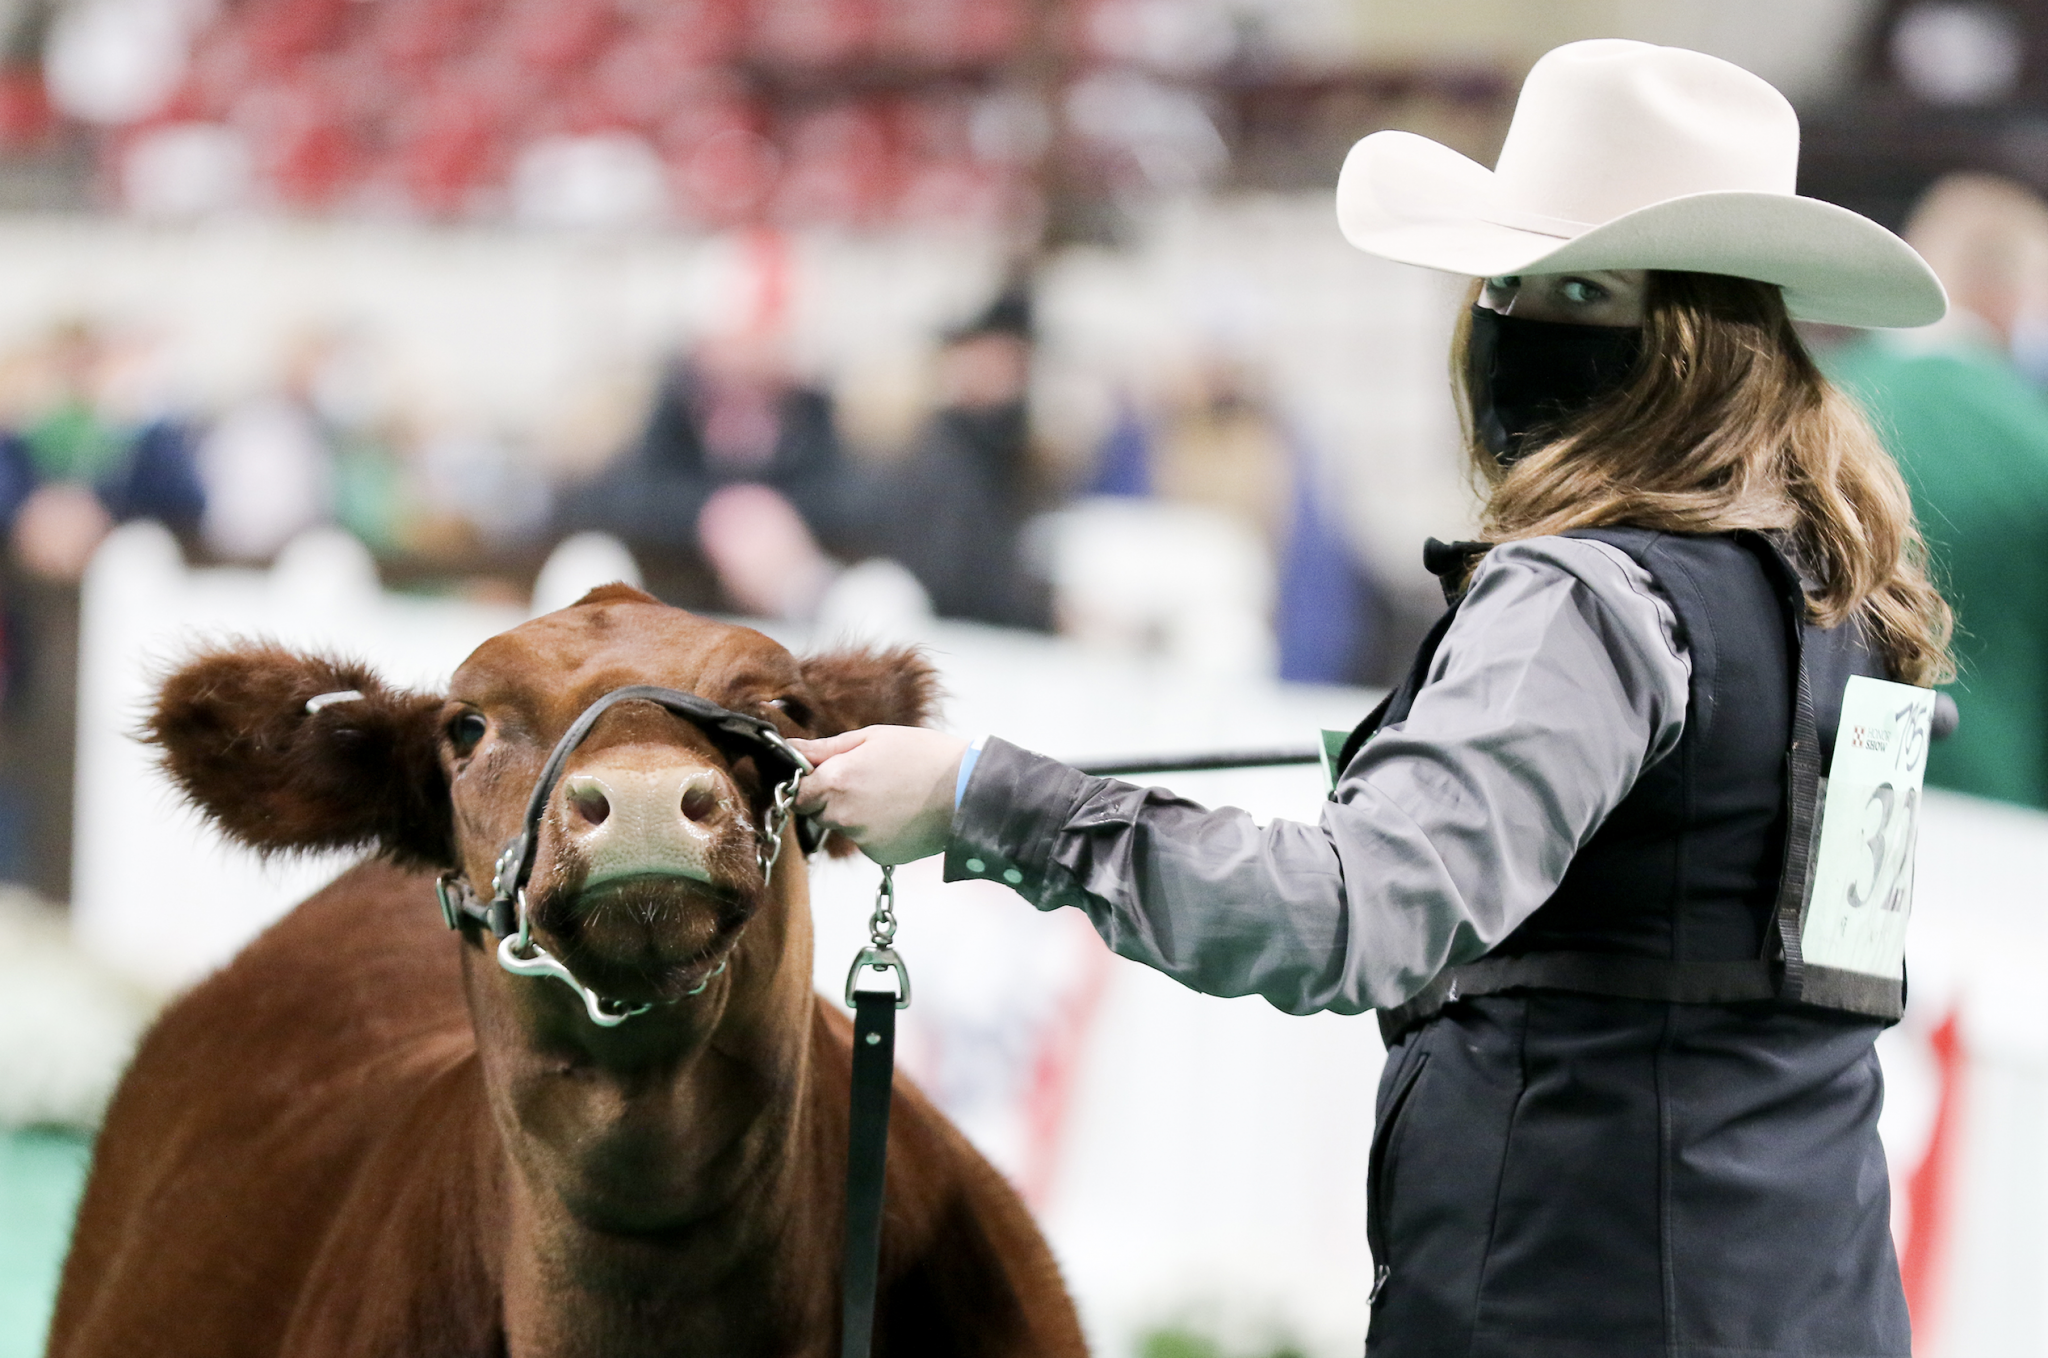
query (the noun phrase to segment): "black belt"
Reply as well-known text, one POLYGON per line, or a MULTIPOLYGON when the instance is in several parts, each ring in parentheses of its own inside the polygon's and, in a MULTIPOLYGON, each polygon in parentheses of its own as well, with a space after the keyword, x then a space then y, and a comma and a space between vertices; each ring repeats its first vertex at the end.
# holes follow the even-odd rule
POLYGON ((1482 959, 1442 971, 1424 990, 1400 1006, 1378 1012, 1383 1039, 1389 1043, 1459 999, 1518 990, 1552 990, 1611 998, 1698 1004, 1754 1002, 1779 998, 1779 970, 1773 963, 1755 959, 1727 961, 1684 961, 1623 955, 1559 951, 1482 959))

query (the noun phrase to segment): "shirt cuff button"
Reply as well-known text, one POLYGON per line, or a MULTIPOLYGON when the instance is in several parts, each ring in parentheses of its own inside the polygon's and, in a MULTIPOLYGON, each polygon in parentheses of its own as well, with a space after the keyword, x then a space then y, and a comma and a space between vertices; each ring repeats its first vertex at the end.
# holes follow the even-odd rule
POLYGON ((1017 869, 1013 867, 1004 870, 1001 875, 1004 881, 1014 886, 1023 882, 1023 874, 1017 869))
POLYGON ((964 866, 971 873, 979 874, 986 871, 986 863, 978 857, 971 857, 965 860, 964 866))

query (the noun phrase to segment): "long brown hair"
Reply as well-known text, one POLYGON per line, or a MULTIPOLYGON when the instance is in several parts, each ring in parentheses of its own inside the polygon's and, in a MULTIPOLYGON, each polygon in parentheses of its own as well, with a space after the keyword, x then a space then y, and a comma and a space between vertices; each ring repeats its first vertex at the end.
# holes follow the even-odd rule
POLYGON ((1928 579, 1924 546, 1903 479, 1860 411, 1817 370, 1772 285, 1708 273, 1651 272, 1647 283, 1642 355, 1625 386, 1558 428, 1537 432, 1538 445, 1506 469, 1472 436, 1468 317, 1461 319, 1453 348, 1454 383, 1476 479, 1488 490, 1480 537, 1498 543, 1593 526, 1627 525, 1690 533, 1751 529, 1777 534, 1817 586, 1808 598, 1812 616, 1827 627, 1855 617, 1900 681, 1927 685, 1952 678, 1950 608, 1928 579))

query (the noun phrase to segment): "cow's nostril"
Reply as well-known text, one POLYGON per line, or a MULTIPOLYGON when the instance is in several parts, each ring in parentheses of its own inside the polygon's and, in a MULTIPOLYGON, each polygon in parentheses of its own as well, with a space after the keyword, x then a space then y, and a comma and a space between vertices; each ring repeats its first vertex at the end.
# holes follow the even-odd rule
POLYGON ((700 823, 710 818, 719 808, 719 800, 712 790, 700 783, 692 783, 683 790, 681 801, 681 811, 686 819, 700 823))
POLYGON ((611 813, 610 803, 603 789, 593 782, 570 788, 569 803, 571 813, 592 827, 603 824, 611 813))

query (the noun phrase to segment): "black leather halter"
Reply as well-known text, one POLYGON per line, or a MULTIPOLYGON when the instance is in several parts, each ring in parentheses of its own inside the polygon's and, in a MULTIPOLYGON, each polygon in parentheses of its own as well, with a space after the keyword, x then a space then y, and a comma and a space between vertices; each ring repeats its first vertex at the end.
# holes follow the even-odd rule
MULTIPOLYGON (((775 794, 756 836, 765 883, 779 854, 782 833, 797 780, 812 767, 771 722, 722 707, 699 695, 652 685, 628 685, 607 692, 586 707, 553 747, 530 793, 520 828, 496 859, 491 898, 484 903, 459 871, 444 874, 436 885, 444 918, 451 929, 459 927, 465 918, 481 923, 503 942, 518 934, 518 953, 530 949, 530 924, 523 895, 534 866, 540 822, 569 757, 587 738, 599 719, 612 708, 627 701, 648 701, 690 721, 733 757, 755 757, 775 794)), ((584 993, 594 1020, 611 1024, 645 1007, 628 1008, 584 993)), ((798 840, 805 853, 815 850, 823 835, 812 819, 798 817, 798 840)), ((586 990, 563 970, 549 970, 581 992, 586 990)))

